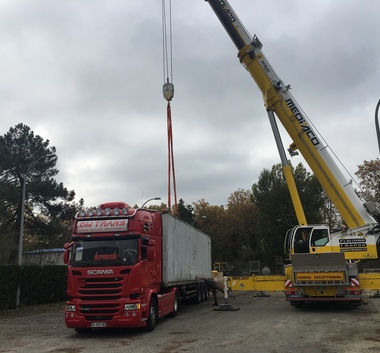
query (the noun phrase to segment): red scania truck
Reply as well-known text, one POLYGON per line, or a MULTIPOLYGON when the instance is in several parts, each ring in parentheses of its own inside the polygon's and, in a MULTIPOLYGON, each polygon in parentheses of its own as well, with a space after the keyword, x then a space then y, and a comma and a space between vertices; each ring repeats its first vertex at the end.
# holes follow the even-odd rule
POLYGON ((124 202, 112 202, 103 204, 97 209, 80 210, 76 216, 71 242, 65 245, 64 261, 68 266, 67 302, 65 308, 65 325, 79 332, 89 331, 93 328, 120 328, 141 327, 151 332, 155 327, 158 319, 167 315, 177 316, 181 299, 191 299, 199 303, 207 298, 208 292, 203 278, 211 278, 211 242, 210 237, 170 214, 141 208, 132 209, 124 202))

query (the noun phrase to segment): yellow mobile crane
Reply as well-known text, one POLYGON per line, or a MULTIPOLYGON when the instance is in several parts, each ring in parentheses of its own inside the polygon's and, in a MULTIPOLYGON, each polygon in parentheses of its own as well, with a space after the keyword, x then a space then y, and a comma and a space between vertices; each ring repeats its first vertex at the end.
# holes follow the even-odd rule
POLYGON ((285 238, 284 248, 291 261, 285 272, 285 286, 286 299, 297 306, 307 301, 316 301, 327 300, 346 301, 356 305, 361 303, 361 292, 357 261, 363 259, 374 259, 378 257, 376 246, 380 236, 380 215, 373 203, 361 201, 332 158, 322 140, 313 127, 308 118, 291 94, 289 85, 285 85, 275 72, 262 51, 262 44, 256 35, 251 37, 232 8, 227 0, 206 0, 214 11, 238 50, 238 59, 250 74, 261 91, 280 155, 284 172, 296 213, 299 225, 288 231, 285 238), (326 225, 311 225, 307 223, 276 124, 275 115, 293 140, 288 150, 291 155, 299 151, 340 213, 347 227, 336 233, 331 233, 326 225))

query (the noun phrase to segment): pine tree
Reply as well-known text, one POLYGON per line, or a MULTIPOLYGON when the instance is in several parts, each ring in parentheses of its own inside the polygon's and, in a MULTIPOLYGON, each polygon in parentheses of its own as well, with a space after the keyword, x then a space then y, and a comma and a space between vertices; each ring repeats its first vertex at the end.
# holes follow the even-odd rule
POLYGON ((17 259, 22 207, 23 187, 25 185, 24 214, 24 224, 25 234, 35 234, 44 239, 45 244, 57 235, 57 221, 72 218, 75 207, 68 204, 74 200, 75 192, 67 190, 62 183, 58 183, 54 178, 59 172, 55 167, 57 162, 56 150, 55 146, 49 146, 50 142, 37 135, 27 126, 21 123, 12 128, 4 135, 0 137, 0 212, 1 216, 0 231, 0 237, 8 236, 7 240, 9 244, 9 263, 16 263, 17 259))

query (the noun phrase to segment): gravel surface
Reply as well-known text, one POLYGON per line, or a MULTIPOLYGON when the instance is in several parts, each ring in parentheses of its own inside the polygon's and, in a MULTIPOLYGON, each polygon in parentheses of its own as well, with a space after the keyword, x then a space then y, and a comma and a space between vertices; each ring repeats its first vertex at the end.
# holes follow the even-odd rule
POLYGON ((64 323, 63 302, 23 308, 16 310, 0 311, 0 353, 20 352, 81 353, 93 352, 174 353, 192 352, 223 353, 245 353, 249 352, 266 353, 306 352, 311 353, 349 353, 380 352, 380 299, 366 299, 367 304, 357 308, 328 304, 307 306, 299 309, 291 307, 285 300, 283 293, 273 293, 266 297, 257 297, 254 292, 232 292, 228 301, 237 311, 215 311, 211 300, 195 305, 183 305, 178 317, 161 319, 152 333, 146 333, 139 330, 110 330, 96 331, 86 334, 78 334, 74 330, 66 328, 64 323))

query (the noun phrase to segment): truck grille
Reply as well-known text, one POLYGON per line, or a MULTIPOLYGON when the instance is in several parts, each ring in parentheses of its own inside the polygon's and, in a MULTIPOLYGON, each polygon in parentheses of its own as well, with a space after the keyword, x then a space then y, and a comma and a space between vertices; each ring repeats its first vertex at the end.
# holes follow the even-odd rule
POLYGON ((79 299, 85 302, 85 303, 79 305, 79 310, 81 315, 85 315, 85 319, 90 321, 99 320, 111 320, 113 316, 122 312, 123 303, 109 303, 109 301, 118 301, 122 296, 123 277, 112 277, 114 278, 107 277, 101 278, 95 277, 97 278, 86 278, 84 284, 80 285, 78 289, 79 299))
POLYGON ((99 315, 108 314, 106 315, 114 314, 118 314, 119 306, 121 306, 117 303, 113 304, 83 304, 79 305, 81 314, 90 315, 88 314, 95 315, 99 315))
POLYGON ((114 278, 86 278, 84 285, 79 287, 79 296, 81 300, 115 300, 120 299, 122 292, 122 278, 114 278))

